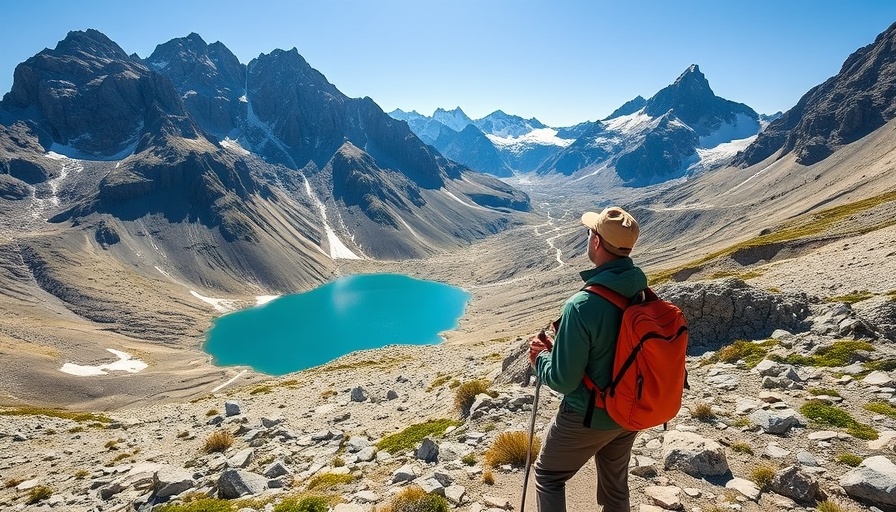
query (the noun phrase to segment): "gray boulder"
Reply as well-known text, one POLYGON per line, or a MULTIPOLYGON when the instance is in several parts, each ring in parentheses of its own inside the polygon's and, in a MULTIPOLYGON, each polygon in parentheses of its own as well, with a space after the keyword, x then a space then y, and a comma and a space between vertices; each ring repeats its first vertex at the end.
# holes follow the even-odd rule
POLYGON ((856 468, 841 477, 839 483, 850 496, 858 500, 865 501, 887 510, 896 510, 896 465, 885 456, 875 456, 866 459, 856 468))
POLYGON ((165 467, 158 470, 153 477, 153 493, 158 498, 167 498, 171 496, 177 495, 192 488, 194 483, 191 473, 185 470, 171 467, 165 467))
POLYGON ((785 434, 793 427, 806 424, 804 419, 795 411, 789 408, 778 410, 769 410, 759 409, 750 414, 749 419, 755 424, 762 428, 763 432, 780 435, 785 434))
POLYGON ((822 496, 817 480, 812 476, 803 472, 799 466, 790 466, 780 471, 774 476, 770 485, 771 490, 777 493, 802 503, 813 503, 822 496))
POLYGON ((235 499, 243 496, 259 494, 267 488, 268 479, 263 476, 251 472, 234 469, 227 469, 220 476, 217 483, 219 497, 225 499, 235 499))
POLYGON ((237 415, 240 415, 242 411, 242 407, 240 403, 236 401, 225 401, 225 416, 229 417, 237 415))
POLYGON ((729 468, 725 454, 721 445, 715 441, 690 432, 671 431, 666 433, 663 442, 662 453, 665 470, 678 469, 694 477, 723 475, 729 472, 729 468))
POLYGON ((416 451, 415 457, 426 462, 437 462, 439 458, 439 447, 431 438, 426 437, 416 451))
POLYGON ((362 402, 368 400, 368 395, 366 391, 362 387, 358 386, 351 390, 351 402, 362 402))

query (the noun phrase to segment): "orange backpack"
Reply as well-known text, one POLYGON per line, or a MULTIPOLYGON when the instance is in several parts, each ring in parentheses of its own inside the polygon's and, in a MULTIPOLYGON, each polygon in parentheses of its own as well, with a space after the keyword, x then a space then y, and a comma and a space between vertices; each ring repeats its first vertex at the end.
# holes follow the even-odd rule
POLYGON ((647 288, 631 299, 601 285, 589 285, 582 290, 601 296, 624 311, 616 345, 611 383, 603 390, 599 389, 586 372, 583 382, 591 392, 591 401, 587 409, 584 424, 589 427, 595 406, 604 409, 613 420, 627 430, 641 430, 664 424, 677 415, 681 406, 683 388, 688 387, 685 363, 688 337, 686 321, 680 309, 670 302, 659 299, 653 291, 647 288))

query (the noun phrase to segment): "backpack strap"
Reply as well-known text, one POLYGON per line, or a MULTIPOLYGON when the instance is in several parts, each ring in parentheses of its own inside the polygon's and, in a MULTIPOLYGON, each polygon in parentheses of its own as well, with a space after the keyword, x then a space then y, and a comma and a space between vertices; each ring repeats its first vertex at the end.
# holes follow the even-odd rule
POLYGON ((590 284, 581 289, 583 290, 602 297, 618 308, 624 311, 632 302, 632 300, 617 292, 605 286, 598 284, 590 284))

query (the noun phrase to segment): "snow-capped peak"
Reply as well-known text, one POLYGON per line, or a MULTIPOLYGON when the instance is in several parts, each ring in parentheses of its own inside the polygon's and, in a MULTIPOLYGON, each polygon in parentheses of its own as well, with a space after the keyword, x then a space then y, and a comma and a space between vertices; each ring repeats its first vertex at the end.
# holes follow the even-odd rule
POLYGON ((472 119, 465 114, 459 106, 453 110, 449 111, 439 108, 437 108, 432 117, 435 120, 443 124, 456 132, 460 132, 469 125, 473 123, 472 119))

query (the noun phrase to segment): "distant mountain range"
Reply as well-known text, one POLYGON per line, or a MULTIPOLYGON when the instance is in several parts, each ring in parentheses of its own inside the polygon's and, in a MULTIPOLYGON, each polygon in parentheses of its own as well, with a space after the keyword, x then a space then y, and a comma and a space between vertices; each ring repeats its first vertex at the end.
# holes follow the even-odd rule
POLYGON ((60 176, 60 160, 89 162, 92 172, 65 179, 81 181, 76 194, 54 198, 50 220, 117 235, 96 237, 111 242, 139 232, 147 221, 167 230, 169 247, 160 250, 184 273, 193 273, 189 257, 172 257, 196 242, 192 226, 201 225, 204 242, 218 248, 226 267, 244 267, 251 261, 252 273, 268 286, 284 287, 277 263, 284 259, 306 261, 312 276, 328 273, 328 258, 347 257, 396 258, 417 257, 490 235, 517 222, 516 214, 529 208, 528 196, 502 182, 447 159, 421 141, 405 124, 386 115, 370 98, 347 98, 295 51, 274 50, 243 65, 221 42, 208 44, 196 33, 161 44, 145 59, 130 55, 98 30, 72 32, 53 49, 46 49, 16 67, 12 89, 0 100, 0 176, 0 197, 25 203, 60 176))
POLYGON ((613 171, 619 184, 627 186, 644 186, 678 177, 712 166, 724 165, 756 136, 765 120, 748 106, 717 97, 697 65, 692 65, 672 84, 648 99, 639 96, 627 102, 602 121, 586 122, 570 127, 550 128, 536 119, 525 119, 498 111, 478 120, 472 120, 459 108, 452 111, 438 110, 430 117, 398 109, 390 113, 392 117, 406 121, 411 129, 425 142, 432 145, 446 156, 480 171, 504 177, 517 173, 556 174, 579 177, 597 174, 605 169, 613 171))

